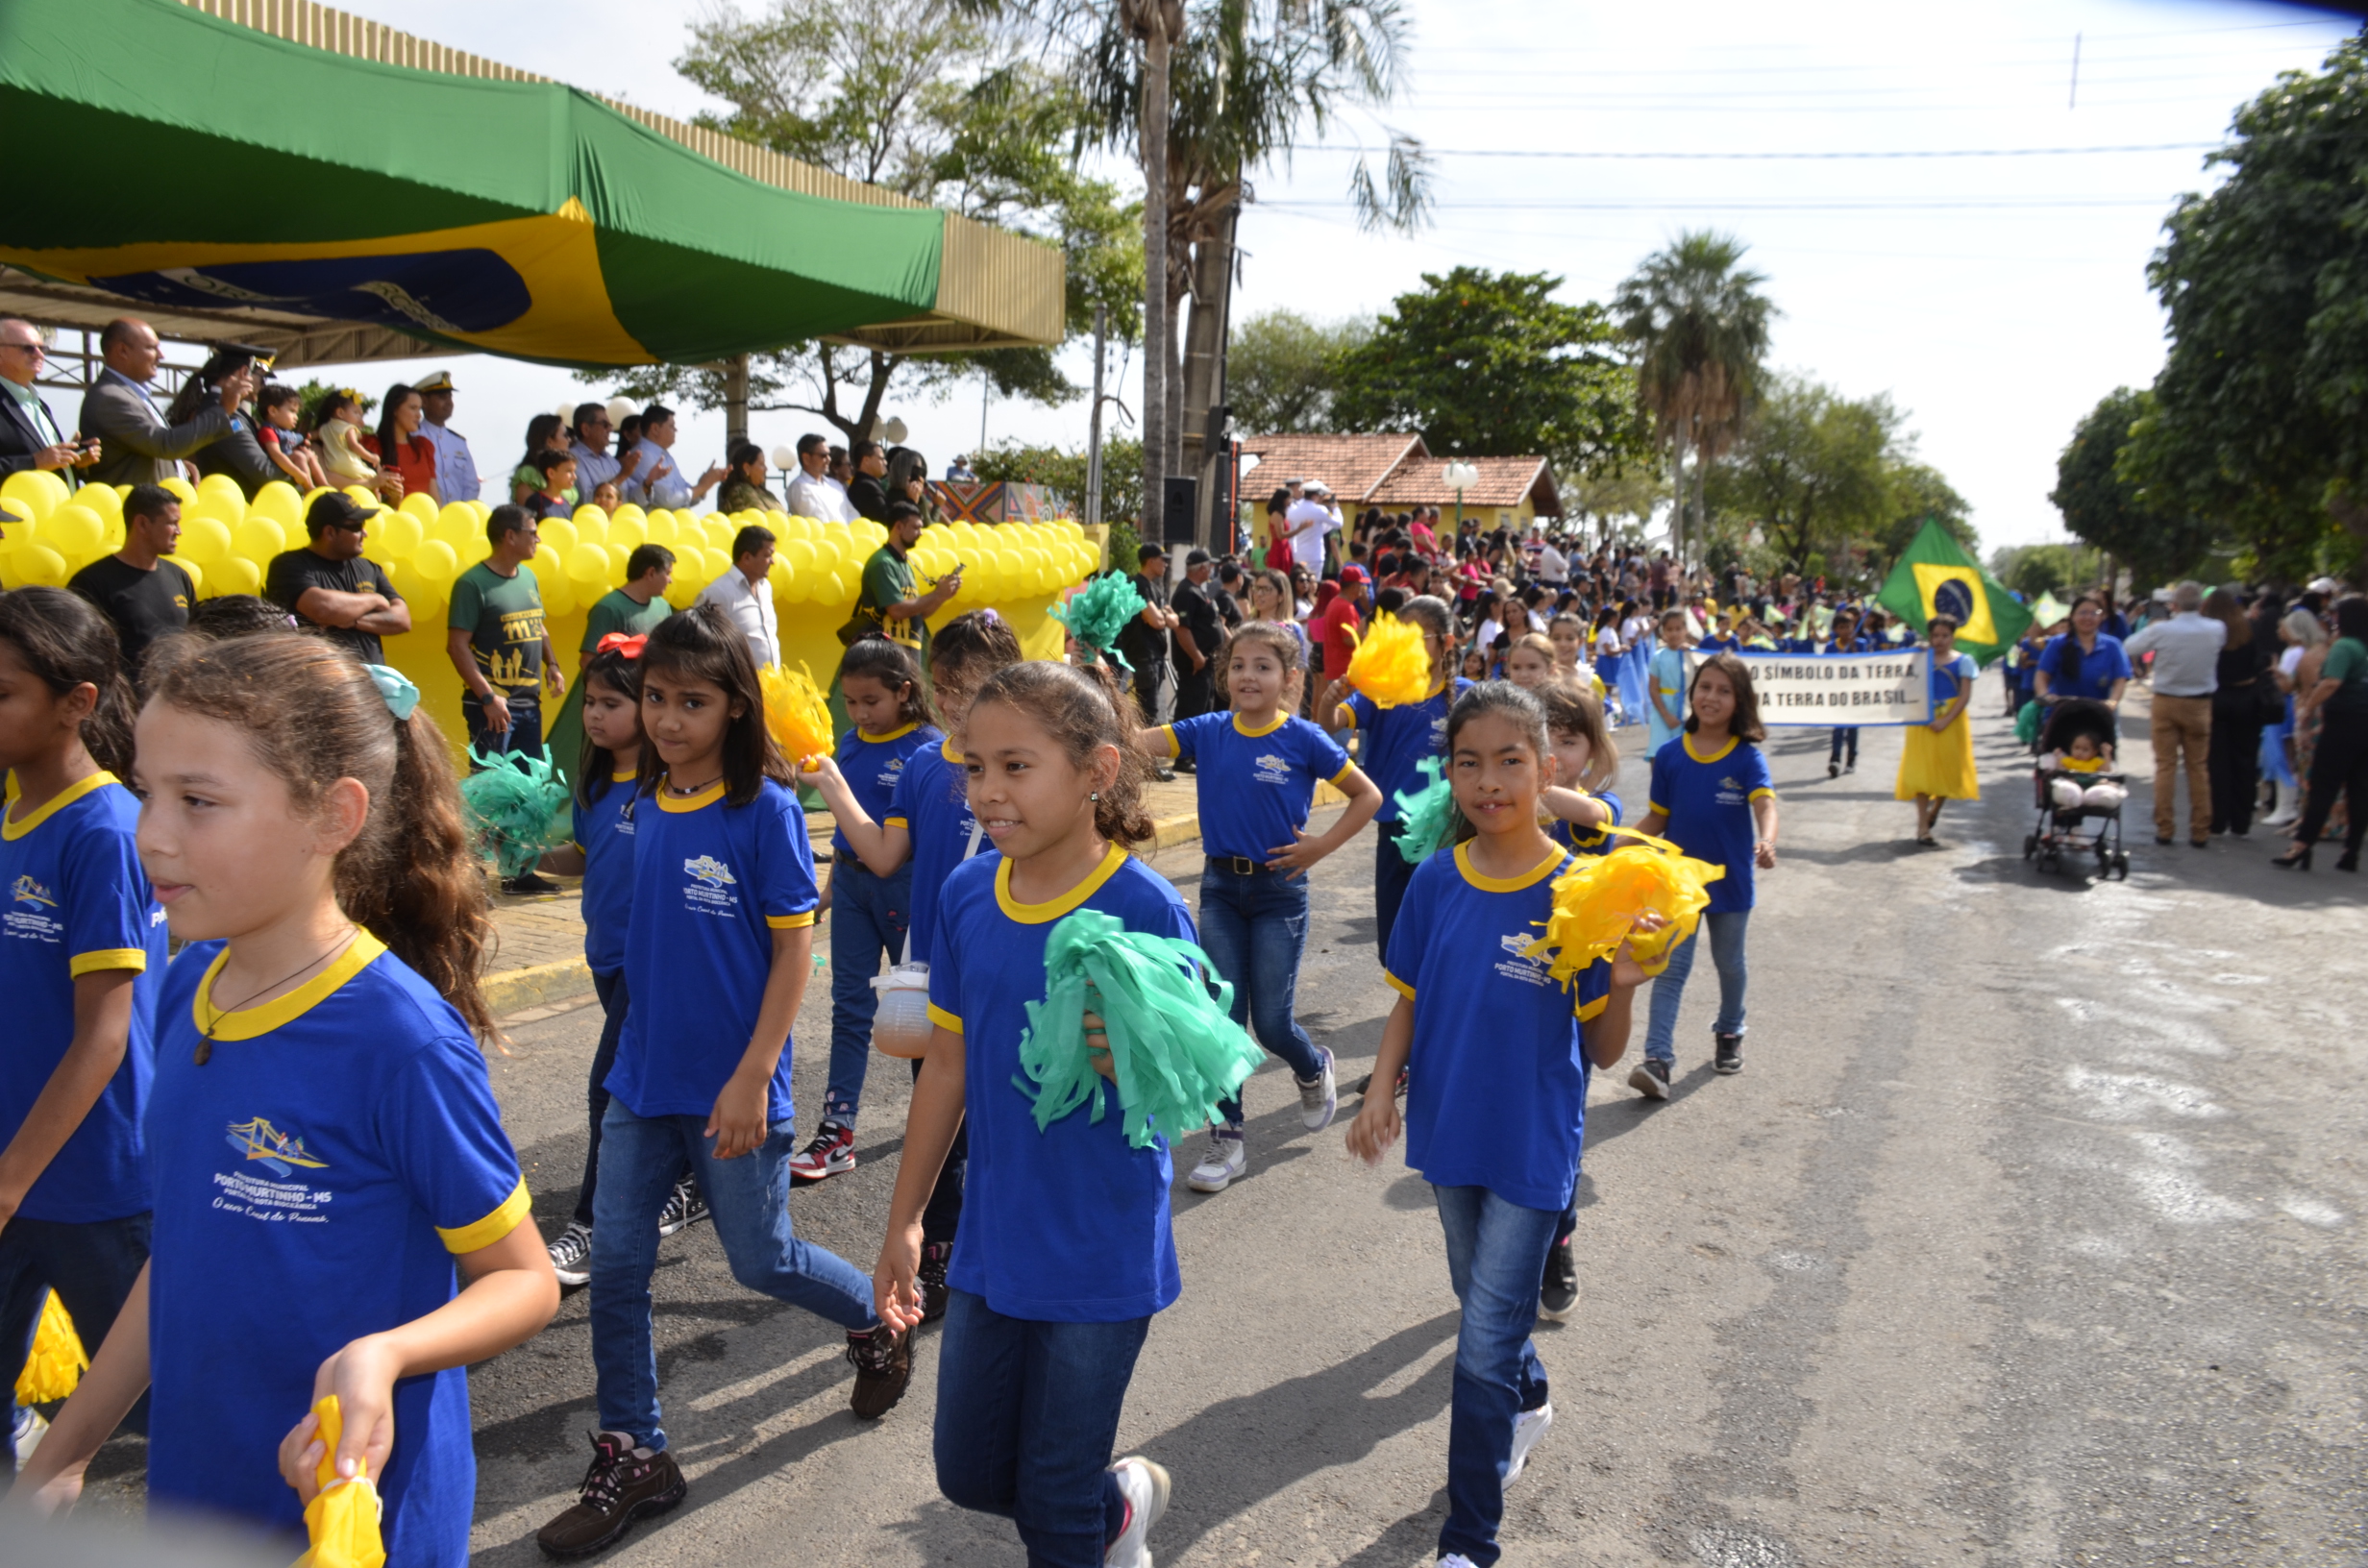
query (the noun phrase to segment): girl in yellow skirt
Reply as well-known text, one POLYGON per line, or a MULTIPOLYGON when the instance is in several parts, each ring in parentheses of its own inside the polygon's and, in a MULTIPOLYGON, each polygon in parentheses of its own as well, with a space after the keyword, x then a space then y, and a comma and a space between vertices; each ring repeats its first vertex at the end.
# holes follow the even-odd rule
POLYGON ((1926 724, 1908 727, 1895 790, 1897 800, 1914 799, 1917 809, 1916 845, 1936 845, 1932 830, 1946 799, 1979 799, 1979 789, 1969 723, 1964 717, 1978 671, 1972 658, 1955 650, 1956 621, 1947 615, 1934 615, 1926 629, 1931 652, 1931 719, 1926 724))

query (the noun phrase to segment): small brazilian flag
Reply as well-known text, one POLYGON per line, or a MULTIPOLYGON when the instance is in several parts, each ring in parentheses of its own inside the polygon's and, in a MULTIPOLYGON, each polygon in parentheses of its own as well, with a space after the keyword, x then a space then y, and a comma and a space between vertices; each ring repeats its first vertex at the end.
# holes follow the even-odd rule
POLYGON ((1958 621, 1956 647, 1981 665, 1987 665, 2012 645, 2031 622, 2031 612, 1982 569, 1981 565, 1936 522, 1929 518, 1887 579, 1876 602, 1923 633, 1932 615, 1946 614, 1958 621))

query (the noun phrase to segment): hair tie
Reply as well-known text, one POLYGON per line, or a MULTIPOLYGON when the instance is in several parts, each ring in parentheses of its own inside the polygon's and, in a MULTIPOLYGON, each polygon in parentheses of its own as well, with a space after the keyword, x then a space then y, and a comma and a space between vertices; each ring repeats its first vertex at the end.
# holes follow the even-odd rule
POLYGON ((420 694, 415 684, 398 671, 381 664, 364 664, 365 669, 391 715, 398 723, 407 722, 416 707, 420 694))
POLYGON ((647 642, 647 634, 629 635, 619 632, 611 632, 603 636, 596 645, 595 653, 603 653, 614 650, 629 660, 636 660, 641 656, 647 642))

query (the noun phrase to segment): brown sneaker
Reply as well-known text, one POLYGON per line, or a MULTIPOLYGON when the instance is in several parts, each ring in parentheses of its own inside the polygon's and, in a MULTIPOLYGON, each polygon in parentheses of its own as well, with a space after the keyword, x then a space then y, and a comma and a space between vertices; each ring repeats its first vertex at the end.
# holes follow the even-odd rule
POLYGON ((847 1356, 856 1372, 851 1409, 859 1419, 879 1420, 901 1400, 911 1376, 910 1334, 900 1335, 884 1322, 868 1331, 849 1331, 847 1356))
POLYGON ((950 1298, 947 1276, 953 1244, 947 1242, 925 1244, 916 1276, 921 1291, 924 1322, 936 1322, 944 1317, 950 1298))
POLYGON ((687 1494, 687 1484, 671 1455, 665 1452, 637 1456, 631 1437, 615 1432, 592 1435, 595 1457, 585 1478, 579 1501, 536 1533, 537 1543, 545 1554, 555 1558, 574 1558, 601 1551, 618 1541, 635 1519, 664 1512, 678 1505, 687 1494))

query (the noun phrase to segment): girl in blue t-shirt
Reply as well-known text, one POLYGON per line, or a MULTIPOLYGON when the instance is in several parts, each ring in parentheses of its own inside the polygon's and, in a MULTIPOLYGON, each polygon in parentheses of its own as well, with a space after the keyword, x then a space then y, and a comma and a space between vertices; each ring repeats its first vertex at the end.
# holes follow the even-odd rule
POLYGON ((1701 663, 1693 679, 1690 715, 1679 741, 1654 756, 1647 815, 1637 824, 1642 833, 1665 837, 1692 857, 1724 868, 1725 875, 1708 886, 1710 899, 1694 936, 1673 949, 1654 981, 1644 1058, 1630 1076, 1630 1085, 1649 1099, 1665 1099, 1670 1086, 1676 1020, 1697 946, 1707 932, 1720 985, 1720 1005, 1714 1028, 1715 1069, 1722 1074, 1741 1071, 1745 1012, 1745 935, 1755 897, 1754 870, 1773 868, 1779 815, 1767 763, 1757 743, 1765 739, 1747 665, 1734 653, 1719 653, 1701 663))
MULTIPOLYGON (((0 889, 7 889, 7 921, 0 929, 0 992, 9 998, 8 1046, 0 1051, 0 1368, 23 1365, 47 1296, 54 1290, 88 1346, 102 1341, 132 1290, 149 1250, 151 1198, 141 1123, 152 1075, 155 991, 166 962, 161 919, 135 851, 137 802, 117 779, 129 770, 132 700, 110 625, 86 600, 61 589, 35 587, 0 597, 0 772, 6 772, 6 806, 0 809, 0 889)), ((20 1412, 12 1405, 0 1455, 12 1454, 20 1412)))
MULTIPOLYGON (((937 1025, 912 1101, 889 1225, 873 1284, 882 1319, 907 1331, 925 1319, 923 1210, 959 1127, 971 1130, 970 1198, 951 1267, 933 1452, 941 1492, 957 1506, 1012 1517, 1033 1565, 1056 1568, 1147 1564, 1145 1537, 1168 1504, 1167 1471, 1137 1456, 1110 1461, 1122 1405, 1152 1315, 1175 1300, 1181 1284, 1170 1221, 1171 1155, 1165 1137, 1132 1147, 1118 1115, 1073 1114, 1038 1129, 1031 1097, 1016 1084, 1028 1008, 1045 997, 1044 953, 1055 921, 1079 907, 1119 919, 1127 929, 1191 941, 1194 923, 1175 889, 1123 848, 1152 834, 1140 796, 1146 765, 1133 747, 1135 716, 1110 671, 1034 662, 1002 671, 979 691, 963 731, 971 800, 1001 854, 959 866, 943 888, 932 947, 929 1014, 937 1025)), ((1088 1048, 1101 1036, 1099 1019, 1086 1014, 1088 1048)), ((1113 1078, 1105 1047, 1098 1067, 1113 1078)))
POLYGON ((312 1405, 333 1393, 344 1420, 334 1471, 376 1484, 390 1565, 466 1564, 475 1480, 465 1367, 528 1339, 551 1319, 559 1297, 477 1041, 494 1029, 476 980, 489 935, 481 878, 442 737, 406 678, 311 637, 282 633, 219 641, 173 638, 148 656, 149 701, 136 725, 140 858, 183 949, 159 996, 156 1077, 146 1121, 155 1202, 153 1255, 121 1315, 26 1475, 53 1502, 72 1497, 90 1456, 145 1387, 152 1390, 146 1493, 153 1510, 210 1511, 299 1540, 322 1455, 312 1405))
MULTIPOLYGON (((623 966, 632 890, 636 789, 642 748, 640 654, 644 638, 606 633, 584 664, 580 679, 583 744, 573 789, 573 843, 541 857, 541 870, 582 878, 581 902, 587 965, 604 1016, 588 1083, 589 1140, 578 1199, 569 1225, 548 1247, 560 1285, 572 1288, 588 1283, 603 1120, 610 1095, 605 1088, 630 1001, 623 966)), ((706 1212, 686 1161, 660 1224, 661 1235, 672 1235, 706 1212)))
MULTIPOLYGON (((972 698, 996 673, 1021 662, 1021 647, 1009 624, 989 608, 956 617, 933 637, 929 666, 936 700, 948 732, 937 744, 912 752, 894 790, 884 818, 875 821, 828 759, 821 759, 816 779, 847 841, 872 873, 886 876, 910 864, 912 882, 906 939, 913 958, 925 961, 934 944, 936 908, 948 878, 969 859, 995 856, 997 849, 969 805, 962 736, 972 698)), ((927 1321, 936 1321, 947 1309, 946 1280, 963 1210, 969 1133, 959 1130, 925 1213, 922 1275, 927 1321)), ((917 1080, 923 1064, 916 1059, 911 1069, 917 1080)))
MULTIPOLYGON (((1234 984, 1232 1016, 1292 1069, 1306 1131, 1329 1126, 1338 1105, 1332 1052, 1316 1046, 1295 1017, 1295 988, 1306 939, 1309 897, 1306 871, 1359 832, 1381 805, 1380 791, 1320 726, 1283 712, 1282 704, 1297 674, 1298 643, 1277 625, 1253 621, 1233 633, 1216 658, 1220 692, 1231 708, 1136 732, 1137 745, 1162 759, 1194 759, 1205 864, 1201 884, 1200 918, 1205 949, 1220 974, 1234 984), (1306 833, 1316 783, 1330 781, 1348 796, 1347 809, 1321 835, 1306 833)), ((1188 1175, 1187 1186, 1205 1194, 1223 1190, 1245 1168, 1244 1109, 1239 1093, 1222 1103, 1207 1153, 1188 1175)))
MULTIPOLYGON (((1868 651, 1867 644, 1859 636, 1857 613, 1845 605, 1836 612, 1828 638, 1822 647, 1813 650, 1829 654, 1854 654, 1868 651)), ((1843 725, 1833 728, 1827 775, 1832 779, 1846 771, 1854 772, 1859 750, 1861 725, 1843 725)))
MULTIPOLYGON (((1546 1376, 1530 1337, 1539 1308, 1539 1284, 1562 1218, 1575 1192, 1590 1068, 1610 1068, 1625 1051, 1640 968, 1625 950, 1586 969, 1568 991, 1552 979, 1545 960, 1523 954, 1552 912, 1553 880, 1573 858, 1541 827, 1542 793, 1555 775, 1543 704, 1509 683, 1485 683, 1459 697, 1448 723, 1449 774, 1461 821, 1456 847, 1418 867, 1384 970, 1399 997, 1385 1024, 1372 1082, 1385 1085, 1407 1067, 1407 1164, 1433 1185, 1453 1286, 1461 1304, 1448 1450, 1448 1515, 1438 1541, 1442 1563, 1493 1564, 1505 1485, 1517 1477, 1553 1417, 1546 1376)), ((1346 1136, 1350 1153, 1376 1164, 1402 1130, 1394 1096, 1369 1092, 1346 1136)))
POLYGON ((1402 794, 1411 796, 1426 786, 1418 765, 1425 758, 1443 754, 1449 705, 1473 683, 1460 676, 1448 681, 1453 621, 1444 601, 1424 595, 1409 601, 1396 614, 1420 628, 1432 679, 1429 695, 1422 700, 1384 708, 1360 692, 1339 700, 1346 686, 1335 679, 1318 711, 1331 715, 1331 730, 1354 730, 1363 736, 1361 766, 1381 792, 1382 801, 1377 813, 1374 906, 1379 948, 1384 955, 1414 870, 1397 848, 1392 829, 1401 817, 1395 798, 1402 794))
MULTIPOLYGON (((829 890, 832 1029, 828 1079, 817 1135, 790 1163, 794 1180, 816 1182, 854 1169, 853 1129, 867 1072, 878 993, 872 985, 884 958, 891 966, 905 959, 914 875, 908 858, 885 875, 875 871, 858 856, 845 825, 849 813, 838 813, 829 890)), ((836 814, 839 800, 851 802, 871 822, 886 818, 897 788, 915 754, 938 747, 943 739, 913 659, 901 645, 881 637, 866 637, 850 646, 837 672, 837 685, 852 725, 827 768, 816 766, 820 791, 836 814)))

